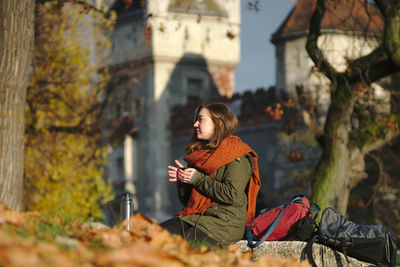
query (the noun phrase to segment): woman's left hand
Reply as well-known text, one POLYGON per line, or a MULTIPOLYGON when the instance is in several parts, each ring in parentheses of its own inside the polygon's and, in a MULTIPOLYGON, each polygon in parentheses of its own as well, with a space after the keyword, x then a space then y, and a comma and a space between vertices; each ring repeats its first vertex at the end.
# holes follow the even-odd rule
POLYGON ((177 160, 175 160, 175 164, 179 167, 172 166, 168 166, 168 174, 170 178, 169 181, 173 182, 180 181, 184 183, 190 183, 190 182, 192 178, 195 174, 196 173, 196 169, 192 168, 184 168, 184 166, 177 160))

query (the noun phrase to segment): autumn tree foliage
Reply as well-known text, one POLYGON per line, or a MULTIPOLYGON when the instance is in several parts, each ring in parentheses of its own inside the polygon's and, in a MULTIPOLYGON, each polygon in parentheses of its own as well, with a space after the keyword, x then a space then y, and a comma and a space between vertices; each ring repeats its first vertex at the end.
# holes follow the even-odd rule
POLYGON ((39 210, 44 213, 67 215, 74 217, 86 217, 99 218, 103 215, 99 205, 111 200, 111 187, 106 184, 102 176, 102 170, 105 165, 106 149, 99 144, 101 130, 98 122, 107 103, 109 92, 107 69, 99 70, 100 62, 104 64, 110 44, 108 34, 113 24, 112 19, 86 5, 58 1, 43 1, 43 3, 37 3, 35 9, 35 40, 33 58, 25 108, 25 173, 23 207, 28 210, 39 210))
MULTIPOLYGON (((330 88, 330 100, 325 123, 322 130, 317 136, 322 148, 322 155, 315 171, 315 179, 312 189, 312 199, 323 207, 332 206, 340 212, 346 214, 350 192, 354 187, 367 177, 365 170, 365 156, 382 147, 399 135, 399 112, 392 106, 389 112, 373 117, 360 115, 369 108, 368 101, 361 101, 371 90, 371 84, 400 71, 400 0, 387 1, 383 0, 367 1, 359 1, 367 14, 379 16, 384 24, 383 31, 380 36, 376 36, 376 46, 369 54, 360 57, 348 59, 345 71, 338 70, 329 60, 317 41, 322 37, 321 24, 328 8, 345 4, 344 0, 317 0, 312 14, 306 46, 308 54, 318 70, 322 74, 329 80, 330 88), (354 123, 355 117, 358 123, 354 123)), ((393 99, 398 93, 398 87, 390 92, 393 99)), ((367 32, 359 32, 366 37, 367 32)), ((355 8, 352 12, 359 12, 355 8)))

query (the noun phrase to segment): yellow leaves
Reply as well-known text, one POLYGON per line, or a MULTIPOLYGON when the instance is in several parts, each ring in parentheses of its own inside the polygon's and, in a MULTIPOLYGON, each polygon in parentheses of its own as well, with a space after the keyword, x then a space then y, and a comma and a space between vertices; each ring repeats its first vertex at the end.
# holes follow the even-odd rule
POLYGON ((87 116, 87 121, 94 120, 86 114, 99 100, 98 95, 87 93, 94 87, 103 88, 108 79, 100 77, 107 72, 97 73, 99 65, 95 63, 101 62, 107 57, 110 49, 105 48, 111 44, 109 37, 105 39, 113 24, 98 13, 82 14, 82 6, 78 4, 65 4, 61 10, 57 10, 54 3, 37 4, 35 17, 36 33, 32 72, 30 76, 30 88, 27 95, 27 101, 30 108, 27 108, 27 118, 33 117, 38 120, 30 119, 26 122, 34 124, 32 128, 39 130, 48 128, 53 125, 70 126, 76 125, 81 121, 83 116, 87 116))
POLYGON ((25 182, 24 199, 25 207, 30 210, 37 210, 49 214, 68 214, 73 217, 81 217, 86 218, 90 213, 93 218, 102 218, 102 212, 99 206, 112 198, 111 187, 105 183, 102 177, 101 166, 104 166, 106 150, 98 147, 97 143, 84 135, 72 134, 50 134, 31 136, 30 143, 26 145, 25 174, 26 178, 25 182))

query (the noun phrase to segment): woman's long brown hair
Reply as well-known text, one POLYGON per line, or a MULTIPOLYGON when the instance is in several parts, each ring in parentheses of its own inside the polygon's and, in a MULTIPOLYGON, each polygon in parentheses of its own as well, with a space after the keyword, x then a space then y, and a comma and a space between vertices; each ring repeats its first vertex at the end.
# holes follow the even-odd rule
POLYGON ((192 137, 187 144, 185 148, 186 153, 190 154, 193 150, 202 149, 216 149, 225 137, 233 133, 237 129, 238 125, 238 119, 234 113, 223 103, 214 103, 204 103, 200 105, 196 110, 195 116, 195 120, 197 120, 199 112, 203 108, 207 109, 210 114, 214 126, 214 130, 210 140, 206 140, 208 141, 198 139, 194 130, 192 137))

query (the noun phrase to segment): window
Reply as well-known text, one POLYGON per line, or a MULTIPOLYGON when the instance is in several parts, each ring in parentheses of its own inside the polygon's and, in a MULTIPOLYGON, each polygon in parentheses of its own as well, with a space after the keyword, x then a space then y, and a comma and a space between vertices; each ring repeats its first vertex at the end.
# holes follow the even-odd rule
POLYGON ((202 83, 202 79, 196 78, 189 78, 187 81, 187 94, 188 100, 199 100, 200 98, 201 91, 203 82, 202 83))

